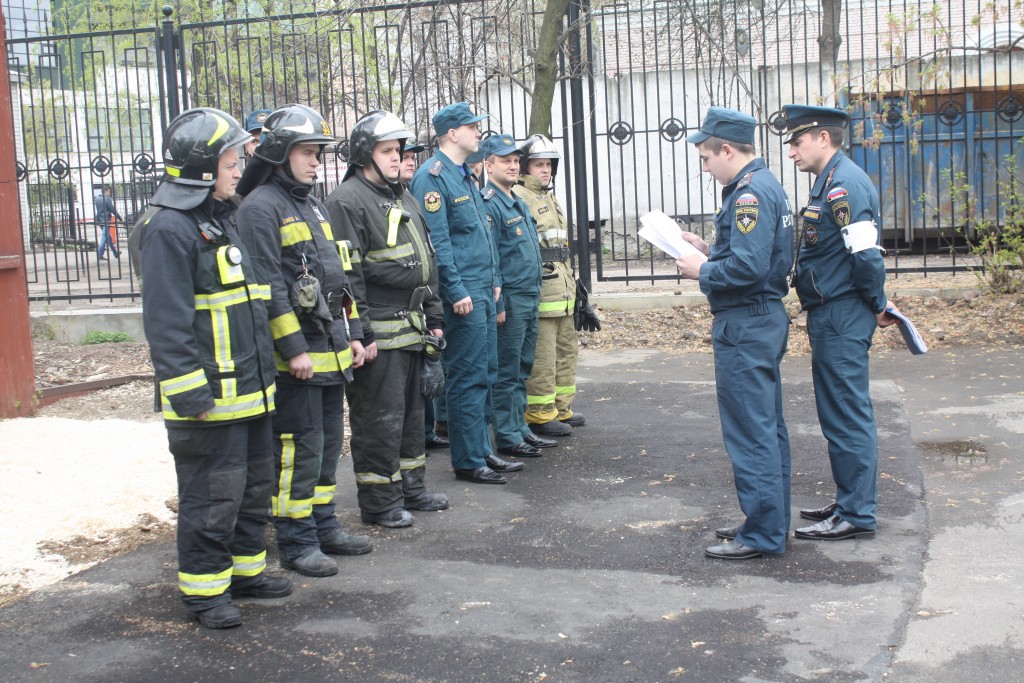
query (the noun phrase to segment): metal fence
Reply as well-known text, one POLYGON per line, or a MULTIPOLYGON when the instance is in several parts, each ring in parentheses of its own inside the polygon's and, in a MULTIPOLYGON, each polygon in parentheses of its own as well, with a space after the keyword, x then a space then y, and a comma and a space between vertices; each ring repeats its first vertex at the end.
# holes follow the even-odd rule
MULTIPOLYGON (((874 178, 883 200, 883 237, 891 273, 950 271, 974 264, 963 256, 967 238, 979 225, 999 224, 1015 201, 1024 113, 1019 12, 1013 0, 962 0, 958 3, 768 0, 648 0, 641 2, 571 2, 564 23, 552 136, 564 151, 557 191, 579 235, 575 245, 581 277, 634 283, 677 279, 672 263, 636 240, 637 216, 659 208, 708 238, 719 194, 686 140, 710 104, 736 107, 759 118, 758 146, 798 208, 809 189, 809 178, 786 161, 781 111, 783 103, 828 103, 849 108, 854 119, 847 151, 874 178)), ((472 0, 340 3, 255 0, 243 3, 176 1, 168 18, 146 3, 101 3, 96 0, 65 0, 40 19, 8 17, 8 52, 30 297, 46 302, 134 300, 139 294, 126 258, 98 262, 94 202, 101 185, 109 185, 121 220, 113 228, 120 245, 160 179, 162 130, 177 111, 193 106, 217 106, 235 115, 296 101, 316 107, 331 121, 340 142, 328 155, 318 190, 325 194, 340 180, 348 156, 344 137, 360 114, 379 107, 397 112, 427 142, 431 114, 448 101, 467 100, 491 114, 486 129, 527 136, 533 63, 545 3, 538 0, 472 0)))

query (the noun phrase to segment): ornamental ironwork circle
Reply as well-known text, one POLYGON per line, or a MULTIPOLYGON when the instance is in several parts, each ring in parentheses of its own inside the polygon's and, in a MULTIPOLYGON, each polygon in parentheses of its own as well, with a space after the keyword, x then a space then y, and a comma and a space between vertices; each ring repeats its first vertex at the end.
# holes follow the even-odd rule
POLYGON ((670 118, 663 122, 660 128, 660 133, 663 138, 668 141, 674 143, 683 138, 685 133, 685 129, 681 121, 675 118, 670 118))
POLYGON ((112 170, 112 163, 107 157, 100 155, 91 162, 90 167, 93 174, 99 177, 106 177, 112 170))
POLYGON ((954 100, 946 100, 938 109, 938 116, 940 121, 947 126, 953 126, 961 122, 964 117, 964 108, 960 103, 954 100))
POLYGON ((156 165, 153 157, 146 153, 140 153, 133 158, 133 166, 135 171, 142 175, 147 175, 155 171, 156 165))
POLYGON ((1012 95, 1002 99, 999 103, 997 109, 997 115, 1004 121, 1012 123, 1020 119, 1024 114, 1024 104, 1018 96, 1012 95))
POLYGON ((631 141, 633 137, 633 129, 629 124, 623 121, 617 121, 609 129, 609 135, 612 143, 618 145, 624 145, 631 141))
POLYGON ((787 118, 784 110, 779 110, 771 115, 768 120, 768 124, 774 134, 781 136, 785 134, 787 129, 787 118))
POLYGON ((350 160, 350 147, 348 139, 340 142, 335 149, 335 155, 337 159, 347 164, 350 160))
POLYGON ((16 179, 18 182, 22 182, 27 179, 28 170, 26 166, 20 161, 16 161, 15 165, 16 175, 16 179))
POLYGON ((882 115, 884 125, 892 130, 903 126, 903 109, 900 103, 890 102, 882 115))
POLYGON ((48 169, 49 174, 54 178, 60 180, 66 178, 70 175, 70 168, 66 162, 62 159, 58 158, 50 162, 48 169))

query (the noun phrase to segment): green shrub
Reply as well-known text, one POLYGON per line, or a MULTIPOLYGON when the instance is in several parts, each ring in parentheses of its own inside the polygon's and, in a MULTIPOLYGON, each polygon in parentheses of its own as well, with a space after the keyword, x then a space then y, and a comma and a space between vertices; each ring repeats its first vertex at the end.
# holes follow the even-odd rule
POLYGON ((83 345, 88 345, 104 343, 124 343, 134 341, 127 333, 121 332, 88 331, 82 342, 83 345))

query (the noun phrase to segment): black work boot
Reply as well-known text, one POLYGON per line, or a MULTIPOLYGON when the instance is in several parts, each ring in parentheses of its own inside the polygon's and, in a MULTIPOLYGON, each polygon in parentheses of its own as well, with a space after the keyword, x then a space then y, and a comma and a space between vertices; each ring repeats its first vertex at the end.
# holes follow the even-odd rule
POLYGON ((562 437, 571 435, 572 431, 572 427, 568 424, 555 419, 547 422, 528 425, 533 433, 543 437, 562 437))
POLYGON ((317 577, 324 577, 337 574, 338 570, 337 563, 318 549, 312 549, 304 555, 292 560, 281 558, 281 567, 292 570, 306 576, 317 577))
POLYGON ((373 513, 366 511, 361 511, 361 519, 364 524, 377 524, 389 528, 398 528, 411 526, 413 523, 413 515, 407 510, 403 508, 395 508, 377 513, 373 513))
POLYGON ((235 627, 240 625, 242 621, 241 611, 236 606, 231 603, 225 603, 212 608, 194 613, 195 617, 203 627, 211 629, 223 629, 235 627))
POLYGON ((406 510, 427 511, 437 511, 447 509, 450 501, 446 495, 426 492, 422 492, 414 497, 405 499, 404 505, 406 510))
POLYGON ((286 597, 292 593, 292 581, 285 577, 270 576, 262 572, 255 581, 239 586, 233 583, 231 589, 232 598, 244 598, 267 599, 286 597))
POLYGON ((374 549, 368 536, 348 534, 341 529, 337 529, 320 541, 320 548, 322 552, 331 555, 353 556, 369 553, 374 549))

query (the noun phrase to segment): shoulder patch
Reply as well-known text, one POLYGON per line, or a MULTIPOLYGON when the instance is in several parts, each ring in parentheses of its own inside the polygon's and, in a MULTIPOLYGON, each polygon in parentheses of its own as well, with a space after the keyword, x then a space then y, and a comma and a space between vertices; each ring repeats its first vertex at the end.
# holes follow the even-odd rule
POLYGON ((425 211, 433 213, 439 211, 442 205, 440 192, 435 191, 431 191, 426 193, 425 193, 423 202, 425 211))
POLYGON ((737 189, 745 187, 750 184, 753 172, 748 172, 738 181, 737 185, 737 189))
POLYGON ((758 214, 759 210, 757 206, 737 206, 735 213, 735 224, 741 233, 747 234, 753 231, 756 227, 758 220, 758 214))
POLYGON ((758 200, 756 196, 751 193, 744 193, 739 196, 736 201, 736 206, 754 206, 758 205, 758 200))
POLYGON ((842 186, 831 189, 827 194, 827 201, 831 203, 832 202, 843 198, 848 197, 848 193, 842 186))
POLYGON ((848 226, 851 222, 851 210, 849 201, 845 200, 840 201, 836 201, 830 205, 831 210, 836 222, 841 228, 848 226))
POLYGON ((488 187, 483 191, 482 195, 484 200, 488 200, 492 199, 495 195, 495 188, 488 187))
POLYGON ((434 176, 440 176, 443 170, 444 166, 443 162, 439 159, 434 161, 429 170, 429 173, 434 176))

